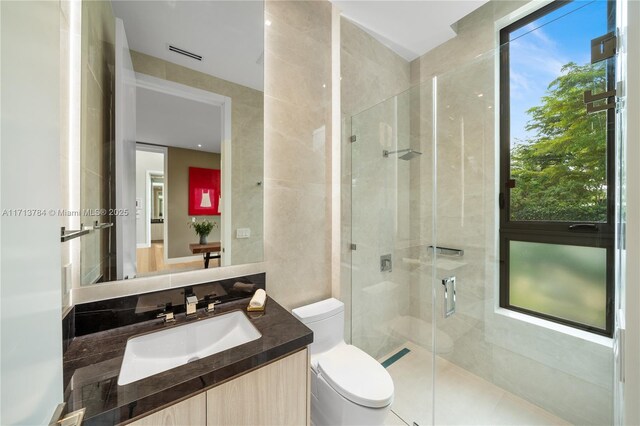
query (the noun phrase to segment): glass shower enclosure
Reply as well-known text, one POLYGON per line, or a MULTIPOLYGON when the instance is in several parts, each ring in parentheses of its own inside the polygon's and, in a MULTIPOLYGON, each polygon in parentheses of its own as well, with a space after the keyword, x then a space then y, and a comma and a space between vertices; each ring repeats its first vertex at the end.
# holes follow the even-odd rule
MULTIPOLYGON (((395 395, 389 424, 428 425, 455 424, 578 424, 601 425, 614 423, 614 396, 615 334, 594 333, 504 307, 500 299, 501 256, 500 251, 500 183, 499 98, 500 47, 349 118, 351 134, 357 136, 351 146, 351 342, 381 362, 394 379, 395 395)), ((554 246, 542 251, 549 254, 529 278, 542 280, 560 269, 553 261, 564 255, 554 246)), ((552 25, 568 25, 588 10, 589 4, 529 32, 549 30, 552 25)), ((616 182, 606 182, 610 186, 620 188, 622 151, 616 150, 616 182)), ((510 263, 514 265, 518 256, 515 248, 510 263)), ((622 136, 619 130, 616 147, 621 145, 622 136)), ((595 72, 597 64, 583 66, 595 72)), ((588 308, 577 306, 578 314, 588 308)), ((623 113, 620 103, 616 114, 623 113)))

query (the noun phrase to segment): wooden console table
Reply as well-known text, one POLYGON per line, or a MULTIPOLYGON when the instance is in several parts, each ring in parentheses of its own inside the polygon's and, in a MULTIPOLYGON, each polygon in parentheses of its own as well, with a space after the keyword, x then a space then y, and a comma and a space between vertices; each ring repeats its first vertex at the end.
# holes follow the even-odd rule
POLYGON ((203 244, 195 243, 189 244, 189 248, 193 254, 203 254, 204 264, 206 270, 209 266, 209 261, 212 259, 221 259, 221 242, 210 242, 212 243, 203 244))

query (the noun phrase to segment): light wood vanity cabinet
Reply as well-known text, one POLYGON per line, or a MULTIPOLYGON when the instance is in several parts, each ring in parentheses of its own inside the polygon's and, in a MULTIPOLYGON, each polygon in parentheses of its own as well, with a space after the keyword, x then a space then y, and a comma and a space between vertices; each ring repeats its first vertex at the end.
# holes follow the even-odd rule
POLYGON ((207 394, 207 426, 241 425, 245 426, 264 425, 307 425, 307 414, 309 407, 309 399, 307 389, 308 373, 308 361, 307 348, 294 354, 209 390, 207 394))
POLYGON ((206 393, 202 393, 166 408, 129 424, 129 426, 206 426, 206 393))
POLYGON ((309 425, 310 404, 308 391, 309 381, 308 353, 307 348, 229 381, 200 394, 129 424, 135 426, 255 426, 266 425, 290 426, 309 425))

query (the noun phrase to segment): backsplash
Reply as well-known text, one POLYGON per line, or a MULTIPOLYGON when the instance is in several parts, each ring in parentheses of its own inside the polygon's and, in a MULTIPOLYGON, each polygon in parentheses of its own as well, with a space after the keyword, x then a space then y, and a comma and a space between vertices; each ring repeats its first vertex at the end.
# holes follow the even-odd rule
POLYGON ((180 314, 185 312, 185 294, 195 294, 200 301, 197 306, 198 309, 206 307, 208 300, 218 300, 223 303, 244 298, 251 297, 257 289, 266 289, 266 273, 257 274, 186 286, 159 291, 115 298, 80 304, 76 305, 63 320, 63 345, 65 349, 74 337, 103 331, 154 319, 169 306, 174 314, 180 314))

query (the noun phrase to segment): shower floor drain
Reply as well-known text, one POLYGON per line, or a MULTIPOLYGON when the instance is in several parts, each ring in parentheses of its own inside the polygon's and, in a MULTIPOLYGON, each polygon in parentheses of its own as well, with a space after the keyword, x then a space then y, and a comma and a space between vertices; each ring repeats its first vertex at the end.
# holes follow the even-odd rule
POLYGON ((387 368, 397 361, 405 355, 411 351, 407 348, 404 348, 399 351, 393 355, 391 356, 381 363, 384 368, 387 368))

